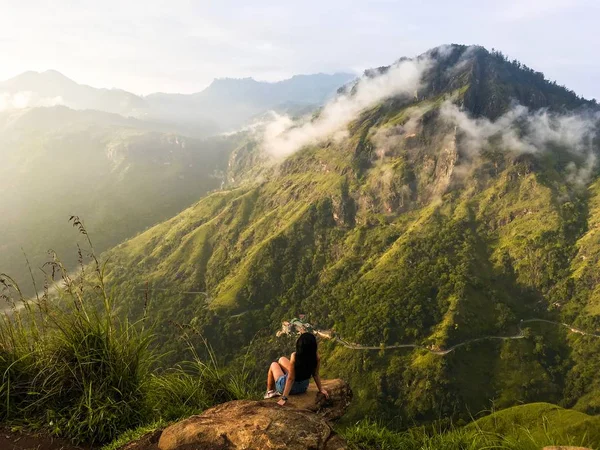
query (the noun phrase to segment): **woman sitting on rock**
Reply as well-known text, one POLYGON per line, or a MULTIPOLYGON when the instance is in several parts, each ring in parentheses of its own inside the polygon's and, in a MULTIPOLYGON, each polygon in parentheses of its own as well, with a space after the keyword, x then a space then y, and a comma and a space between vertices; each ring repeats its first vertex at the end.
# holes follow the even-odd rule
POLYGON ((287 395, 292 395, 305 393, 308 388, 310 377, 312 376, 320 393, 328 397, 327 391, 322 388, 321 381, 319 374, 320 360, 317 350, 317 342, 314 334, 306 332, 300 335, 296 342, 296 352, 292 353, 290 359, 283 357, 279 358, 278 362, 271 363, 268 373, 267 386, 267 391, 263 398, 267 399, 282 395, 278 403, 283 406, 288 399, 287 395))

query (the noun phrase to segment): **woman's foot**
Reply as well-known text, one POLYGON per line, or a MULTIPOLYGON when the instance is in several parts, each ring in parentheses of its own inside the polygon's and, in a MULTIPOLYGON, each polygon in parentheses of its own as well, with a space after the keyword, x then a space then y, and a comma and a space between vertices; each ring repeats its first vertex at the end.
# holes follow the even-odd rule
POLYGON ((281 395, 280 393, 275 390, 269 390, 265 393, 264 398, 265 399, 270 399, 281 395))

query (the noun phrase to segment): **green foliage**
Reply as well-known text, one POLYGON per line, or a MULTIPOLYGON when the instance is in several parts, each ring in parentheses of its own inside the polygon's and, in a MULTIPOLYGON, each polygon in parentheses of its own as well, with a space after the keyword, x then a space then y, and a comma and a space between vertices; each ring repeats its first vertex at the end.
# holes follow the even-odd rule
POLYGON ((568 410, 548 404, 529 404, 494 413, 462 427, 430 427, 412 428, 403 432, 394 431, 387 428, 382 424, 366 420, 341 430, 341 434, 345 437, 352 448, 359 450, 363 449, 392 450, 434 450, 442 449, 453 450, 478 450, 484 448, 494 448, 512 450, 537 450, 546 446, 559 445, 568 445, 588 447, 596 447, 600 442, 600 436, 598 432, 599 418, 568 410))
POLYGON ((253 389, 252 384, 248 379, 248 373, 245 368, 225 370, 220 367, 214 353, 209 344, 205 341, 207 357, 207 362, 200 358, 193 347, 189 347, 194 356, 194 360, 169 370, 159 375, 153 375, 149 382, 147 400, 156 417, 166 420, 175 420, 197 414, 214 405, 237 399, 256 397, 258 390, 253 389))
POLYGON ((600 417, 590 416, 580 412, 563 408, 547 403, 533 403, 505 409, 484 417, 466 426, 466 430, 478 430, 496 433, 500 435, 523 439, 532 438, 539 441, 551 437, 556 445, 562 441, 562 445, 578 445, 586 447, 597 447, 600 443, 600 417))
MULTIPOLYGON (((149 349, 152 335, 139 324, 133 324, 112 315, 111 298, 105 296, 102 268, 96 260, 96 288, 100 293, 99 303, 106 308, 98 309, 83 302, 84 281, 75 282, 70 278, 62 264, 55 261, 53 269, 61 272, 64 290, 57 286, 61 306, 51 305, 46 292, 44 298, 32 303, 22 299, 22 308, 15 306, 11 312, 4 315, 0 328, 0 347, 3 353, 0 416, 4 420, 26 420, 48 428, 54 433, 70 437, 77 442, 105 442, 121 432, 142 422, 147 416, 145 394, 150 367, 154 358, 149 349)), ((14 288, 4 276, 4 286, 14 288)))

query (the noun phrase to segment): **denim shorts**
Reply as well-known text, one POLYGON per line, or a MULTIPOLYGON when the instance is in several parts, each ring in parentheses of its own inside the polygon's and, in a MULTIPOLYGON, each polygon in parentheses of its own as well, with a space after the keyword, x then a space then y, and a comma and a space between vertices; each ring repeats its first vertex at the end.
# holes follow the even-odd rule
MULTIPOLYGON (((291 389, 290 394, 293 395, 297 394, 301 394, 307 391, 309 384, 309 379, 299 381, 295 381, 291 389)), ((276 384, 276 389, 281 395, 284 391, 288 375, 289 374, 284 374, 277 379, 276 384)))

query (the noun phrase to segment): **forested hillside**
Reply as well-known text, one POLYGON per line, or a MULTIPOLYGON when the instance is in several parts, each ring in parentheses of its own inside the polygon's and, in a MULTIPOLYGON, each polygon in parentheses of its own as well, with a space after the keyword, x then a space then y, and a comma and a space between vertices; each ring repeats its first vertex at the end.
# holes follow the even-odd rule
POLYGON ((521 319, 538 318, 568 323, 592 333, 600 328, 597 269, 600 252, 596 234, 600 205, 596 166, 598 147, 598 107, 519 63, 479 47, 444 46, 411 60, 402 59, 390 67, 368 71, 360 82, 340 92, 340 98, 304 123, 292 125, 274 140, 287 146, 276 165, 269 163, 269 135, 239 147, 229 160, 229 187, 204 198, 184 212, 109 251, 108 281, 119 292, 120 307, 132 317, 140 316, 148 302, 164 347, 177 351, 170 356, 177 360, 182 327, 189 326, 206 336, 221 359, 235 359, 249 354, 259 375, 287 343, 274 337, 282 321, 303 313, 321 329, 333 329, 347 341, 381 347, 380 351, 352 350, 323 341, 324 374, 345 377, 355 390, 354 416, 382 415, 412 422, 462 416, 491 407, 502 408, 524 402, 547 401, 593 413, 600 411, 600 386, 594 378, 600 367, 600 340, 549 323, 532 323, 524 327, 525 339, 480 341, 441 357, 424 350, 385 350, 387 345, 411 342, 442 350, 462 341, 488 335, 507 336, 517 334, 521 319))

